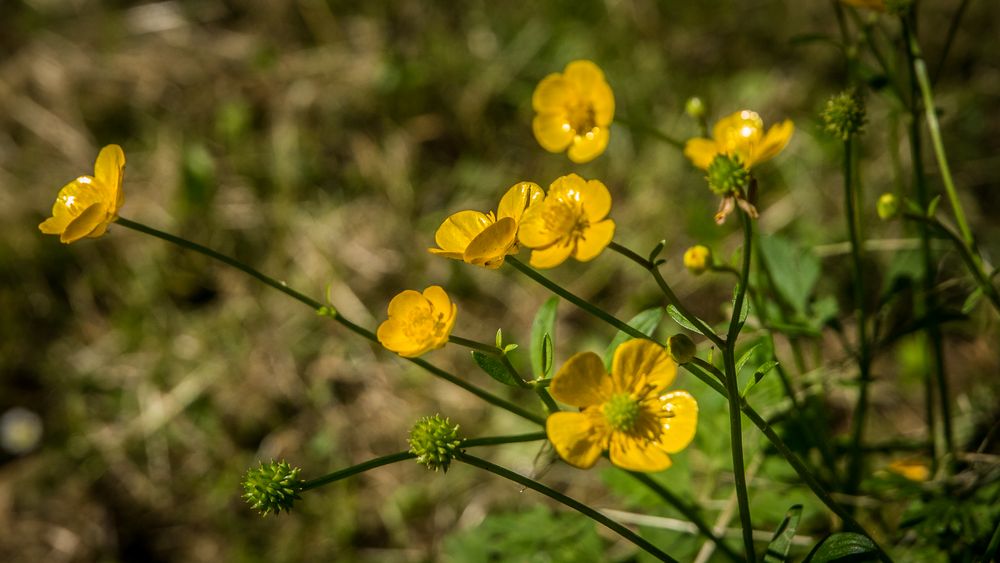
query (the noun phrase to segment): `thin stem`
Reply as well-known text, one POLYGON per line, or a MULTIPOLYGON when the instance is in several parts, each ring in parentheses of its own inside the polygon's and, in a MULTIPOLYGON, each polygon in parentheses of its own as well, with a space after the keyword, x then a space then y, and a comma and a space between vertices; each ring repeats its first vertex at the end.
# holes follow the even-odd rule
POLYGON ((862 261, 862 239, 858 209, 859 197, 855 175, 854 158, 854 145, 851 139, 844 141, 844 158, 843 163, 845 210, 851 250, 853 285, 857 326, 859 378, 859 393, 852 423, 852 452, 849 463, 847 487, 850 493, 856 492, 861 476, 864 457, 861 447, 863 440, 864 426, 869 405, 870 367, 870 355, 865 302, 866 295, 864 287, 864 269, 862 261))
POLYGON ((513 365, 507 355, 504 351, 494 346, 454 335, 450 335, 448 341, 471 349, 497 357, 519 387, 526 389, 532 389, 540 398, 548 412, 559 412, 558 406, 545 388, 528 382, 513 365))
POLYGON ((648 475, 644 473, 626 470, 625 472, 650 489, 666 502, 672 506, 693 524, 706 537, 716 545, 718 549, 733 561, 740 561, 744 559, 723 541, 700 516, 695 507, 685 502, 648 475))
POLYGON ((958 31, 959 25, 969 4, 969 0, 961 0, 960 4, 951 20, 941 52, 931 81, 932 86, 937 83, 941 76, 945 67, 946 60, 958 31))
POLYGON ((636 338, 648 339, 648 336, 598 307, 570 292, 532 268, 511 256, 507 256, 505 262, 510 264, 519 271, 556 294, 596 317, 611 325, 619 330, 636 338))
POLYGON ((657 139, 678 149, 683 150, 685 143, 668 135, 653 127, 619 116, 613 120, 617 123, 635 131, 639 131, 657 139))
POLYGON ((461 443, 461 447, 470 447, 487 446, 543 440, 547 439, 547 434, 544 432, 537 432, 513 435, 464 439, 461 443))
POLYGON ((653 276, 668 302, 680 312, 682 316, 715 344, 719 348, 724 347, 725 343, 717 334, 700 319, 688 310, 668 285, 660 273, 657 265, 624 246, 611 241, 608 248, 631 260, 645 269, 653 276))
POLYGON ((373 459, 326 475, 303 483, 299 490, 304 491, 317 488, 324 485, 341 480, 372 469, 398 462, 417 458, 416 454, 407 451, 403 451, 373 459))
MULTIPOLYGON (((917 80, 923 101, 925 115, 941 177, 953 211, 959 229, 966 244, 971 246, 975 240, 969 227, 953 181, 944 146, 937 117, 932 90, 925 63, 915 34, 907 33, 907 44, 913 71, 917 80)), ((904 27, 908 25, 904 17, 904 27)))
POLYGON ((485 344, 474 340, 468 339, 452 334, 449 337, 449 342, 491 355, 498 356, 502 355, 502 351, 492 345, 485 344))
POLYGON ((661 561, 672 562, 676 563, 676 560, 646 540, 623 525, 609 518, 600 512, 539 482, 483 459, 463 453, 459 453, 454 460, 482 469, 536 491, 556 501, 581 513, 595 521, 604 525, 638 547, 661 561))
MULTIPOLYGON (((197 252, 233 267, 305 304, 318 312, 322 312, 353 332, 374 343, 378 343, 377 336, 370 331, 350 321, 338 312, 274 279, 239 261, 202 245, 127 219, 119 216, 117 223, 128 228, 156 237, 184 248, 197 252)), ((487 402, 538 424, 544 424, 544 418, 539 416, 473 385, 419 358, 403 358, 419 366, 436 376, 452 383, 479 397, 487 402)))
POLYGON ((743 260, 740 280, 734 302, 734 307, 723 353, 725 372, 726 393, 729 403, 731 446, 735 484, 741 522, 745 552, 749 561, 756 561, 743 451, 741 421, 741 398, 738 387, 735 354, 735 347, 742 325, 741 314, 749 280, 749 274, 752 252, 752 219, 741 210, 740 214, 744 228, 743 260))

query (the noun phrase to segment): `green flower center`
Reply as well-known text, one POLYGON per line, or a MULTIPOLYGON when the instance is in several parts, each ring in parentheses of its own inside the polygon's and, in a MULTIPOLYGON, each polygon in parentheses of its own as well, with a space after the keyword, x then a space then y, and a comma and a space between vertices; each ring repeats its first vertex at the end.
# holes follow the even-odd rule
POLYGON ((625 432, 632 430, 635 427, 640 415, 640 406, 638 400, 628 393, 614 394, 604 405, 603 410, 604 414, 610 426, 615 430, 625 432))

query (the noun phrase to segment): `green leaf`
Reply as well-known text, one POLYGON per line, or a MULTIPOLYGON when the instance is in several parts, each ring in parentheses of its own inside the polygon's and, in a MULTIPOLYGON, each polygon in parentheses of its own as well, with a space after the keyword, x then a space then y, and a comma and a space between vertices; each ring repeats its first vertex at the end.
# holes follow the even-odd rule
POLYGON ((472 356, 477 365, 485 372, 497 381, 509 386, 516 387, 517 384, 512 375, 503 364, 500 360, 493 356, 477 351, 472 351, 472 356))
POLYGON ((519 347, 517 343, 511 343, 504 346, 503 346, 502 350, 505 355, 515 350, 519 347))
MULTIPOLYGON (((664 307, 654 307, 641 312, 629 320, 627 324, 646 335, 651 337, 663 318, 664 314, 664 307)), ((614 353, 618 346, 632 338, 632 337, 622 331, 618 331, 607 348, 604 354, 604 362, 606 369, 610 369, 614 353)))
POLYGON ((543 338, 543 345, 542 349, 543 353, 542 362, 542 366, 544 378, 547 378, 551 376, 553 368, 553 361, 554 351, 553 342, 550 334, 546 333, 543 338))
POLYGON ((925 215, 929 218, 933 218, 936 212, 937 207, 939 204, 941 199, 941 195, 939 194, 932 199, 929 204, 925 215))
POLYGON ((498 329, 495 338, 495 345, 498 349, 503 348, 503 343, 502 345, 503 340, 502 329, 498 329))
POLYGON ((861 562, 878 561, 878 549, 870 538, 860 534, 851 532, 844 532, 830 535, 815 546, 803 563, 861 562))
MULTIPOLYGON (((555 334, 556 311, 559 303, 559 298, 554 296, 548 299, 538 310, 533 321, 531 329, 530 352, 531 364, 533 372, 537 378, 544 378, 548 372, 545 365, 545 340, 547 335, 550 343, 555 334)), ((549 360, 551 369, 551 353, 549 353, 549 360)))
POLYGON ((759 240, 762 258, 770 275, 770 279, 779 295, 798 313, 803 317, 807 317, 807 304, 819 277, 821 269, 819 259, 808 249, 802 248, 787 239, 777 236, 763 236, 759 240))
POLYGON ((746 398, 750 391, 758 383, 762 380, 765 375, 779 364, 779 362, 771 360, 760 365, 755 371, 752 378, 749 381, 741 393, 741 397, 746 398))
POLYGON ((962 313, 967 315, 973 310, 981 299, 983 295, 982 287, 977 287, 966 299, 961 309, 962 313))
POLYGON ((680 326, 690 331, 701 334, 701 331, 685 318, 674 305, 668 305, 666 309, 669 316, 680 326))
POLYGON ((736 361, 735 368, 736 374, 739 374, 742 368, 747 362, 751 357, 756 350, 764 343, 762 342, 758 342, 741 355, 741 357, 736 361))
POLYGON ((802 505, 793 505, 787 512, 785 518, 778 527, 764 555, 763 560, 764 563, 783 563, 787 561, 793 538, 803 511, 802 505))

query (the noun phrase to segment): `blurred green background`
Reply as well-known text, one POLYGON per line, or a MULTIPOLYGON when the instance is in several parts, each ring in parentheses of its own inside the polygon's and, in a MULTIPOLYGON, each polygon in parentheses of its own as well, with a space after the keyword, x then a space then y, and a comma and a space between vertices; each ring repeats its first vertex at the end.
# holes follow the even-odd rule
MULTIPOLYGON (((349 319, 374 329, 393 294, 443 284, 459 305, 456 334, 490 342, 497 328, 526 348, 531 318, 548 294, 511 270, 486 271, 431 256, 433 233, 445 216, 460 209, 489 209, 513 183, 529 179, 544 186, 569 171, 604 180, 613 194, 618 241, 643 253, 665 238, 665 276, 698 314, 714 323, 723 320, 732 280, 685 273, 679 257, 693 243, 708 244, 726 260, 739 245, 737 224, 714 225, 715 197, 676 148, 617 124, 607 153, 583 166, 542 150, 531 136, 531 93, 539 79, 582 57, 602 66, 617 98, 617 115, 684 140, 699 131, 682 110, 689 95, 706 100, 710 122, 739 109, 755 108, 769 125, 790 117, 798 128, 787 151, 760 170, 762 229, 815 248, 823 263, 818 288, 849 310, 850 282, 841 207, 840 144, 824 136, 816 116, 826 98, 846 86, 843 53, 819 36, 840 37, 832 2, 771 1, 663 2, 644 0, 509 2, 191 0, 148 3, 42 0, 0 4, 0 413, 15 443, 0 452, 0 559, 7 561, 592 561, 629 559, 632 549, 610 534, 510 483, 457 465, 445 477, 413 464, 389 466, 307 494, 291 515, 262 519, 239 500, 241 474, 259 459, 286 458, 308 478, 405 448, 406 431, 419 416, 439 412, 456 420, 467 437, 533 431, 529 424, 481 403, 235 271, 121 227, 68 247, 38 231, 60 186, 88 172, 101 145, 119 143, 128 157, 123 216, 204 243, 337 306, 349 319)), ((972 1, 936 85, 943 129, 957 182, 987 260, 999 251, 1000 67, 995 46, 1000 4, 972 1)), ((946 333, 961 444, 972 449, 997 416, 997 316, 983 306, 946 333)), ((702 431, 661 480, 714 515, 732 500, 725 405, 694 378, 682 375, 675 386, 692 391, 703 405, 702 431)), ((871 425, 873 439, 923 437, 920 344, 905 340, 880 358, 871 425)), ((543 480, 598 507, 676 517, 610 471, 550 467, 537 442, 480 453, 520 471, 546 470, 543 480)), ((550 275, 625 319, 661 301, 652 282, 619 256, 607 252, 591 264, 567 263, 550 275)), ((759 433, 747 432, 756 525, 771 531, 793 501, 807 504, 802 533, 820 538, 833 523, 780 459, 763 453, 759 433)), ((877 93, 868 96, 872 125, 864 141, 867 237, 899 241, 909 236, 899 225, 876 222, 873 201, 894 186, 887 116, 899 109, 877 93)), ((558 308, 557 365, 579 350, 603 350, 614 332, 564 303, 558 308)), ((843 384, 843 353, 832 335, 813 344, 831 360, 824 397, 834 430, 846 432, 853 390, 843 384)), ((936 73, 947 25, 959 2, 920 1, 923 50, 936 73)), ((474 367, 465 350, 448 347, 427 358, 497 393, 507 393, 474 367)), ((675 557, 692 561, 702 540, 652 525, 643 530, 675 557)), ((874 275, 885 282, 914 262, 904 240, 894 251, 870 253, 874 275)), ((781 395, 776 386, 753 398, 764 413, 781 395)), ((962 276, 957 256, 942 250, 939 268, 962 276)), ((532 396, 510 393, 512 399, 534 407, 532 396)), ((936 169, 929 163, 930 185, 939 190, 936 169)), ((889 461, 874 459, 871 474, 889 461)), ((667 320, 662 335, 679 330, 667 320)))

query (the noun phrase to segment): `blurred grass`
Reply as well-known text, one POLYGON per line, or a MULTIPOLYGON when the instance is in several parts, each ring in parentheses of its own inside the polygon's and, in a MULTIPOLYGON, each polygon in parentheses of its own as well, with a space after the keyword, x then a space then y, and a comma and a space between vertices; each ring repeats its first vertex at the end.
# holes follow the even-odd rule
MULTIPOLYGON (((384 468, 308 495, 289 516, 261 520, 239 501, 239 477, 256 459, 287 458, 309 477, 404 448, 407 428, 419 415, 441 412, 458 421, 468 436, 527 430, 523 422, 491 410, 239 274, 121 228, 68 248, 36 231, 60 185, 89 170, 100 146, 119 142, 128 156, 124 215, 227 252, 315 297, 327 296, 352 320, 374 328, 391 296, 403 289, 443 284, 460 304, 456 334, 488 341, 497 327, 526 346, 530 319, 547 294, 509 271, 488 272, 437 259, 425 252, 441 219, 457 209, 489 209, 507 186, 526 178, 544 185, 570 171, 602 179, 612 190, 619 242, 641 251, 666 238, 666 276, 699 315, 720 321, 730 288, 728 278, 691 278, 679 264, 683 249, 695 242, 710 244, 726 258, 738 242, 710 221, 717 202, 676 150, 616 124, 608 153, 583 167, 541 150, 530 135, 530 94, 539 79, 576 58, 592 58, 606 71, 621 115, 684 139, 698 130, 682 113, 685 98, 696 94, 708 102, 711 120, 747 106, 758 110, 768 124, 791 117, 799 128, 787 153, 761 171, 763 231, 782 233, 808 246, 843 242, 837 148, 820 134, 815 115, 826 97, 844 87, 842 59, 827 43, 792 41, 797 35, 838 33, 829 3, 787 1, 467 3, 400 1, 170 1, 147 3, 33 0, 3 4, 0 40, 0 410, 21 405, 42 415, 45 431, 40 449, 23 457, 0 451, 0 558, 6 561, 164 561, 437 560, 442 552, 449 532, 474 529, 490 511, 532 510, 542 499, 463 467, 432 476, 415 464, 384 468)), ((1000 11, 994 3, 974 2, 968 12, 937 87, 944 131, 960 189, 987 258, 998 253, 1000 69, 984 50, 1000 11)), ((967 439, 996 404, 996 320, 981 313, 948 333, 949 366, 967 439)), ((589 265, 567 264, 550 275, 626 318, 660 301, 653 284, 610 253, 589 265)), ((725 423, 715 432, 702 431, 668 479, 689 483, 684 494, 715 507, 726 500, 727 445, 725 423)), ((892 384, 908 370, 890 354, 881 365, 873 427, 888 436, 922 436, 920 386, 892 384)), ((892 185, 885 129, 873 126, 865 142, 866 217, 872 239, 903 236, 896 226, 874 223, 873 200, 892 185)), ((564 304, 560 309, 557 365, 579 349, 602 349, 614 333, 564 304)), ((620 498, 604 490, 596 474, 555 467, 546 478, 599 506, 620 506, 620 498)), ((936 62, 952 2, 921 2, 928 60, 936 62)), ((847 267, 844 255, 824 258, 822 290, 847 299, 847 267)), ((434 352, 432 360, 488 387, 460 349, 434 352)), ((760 527, 776 525, 790 499, 755 495, 760 527)), ((499 448, 499 461, 530 472, 537 445, 499 448)), ((725 412, 696 380, 680 378, 711 414, 725 412)), ((872 122, 884 122, 892 105, 870 99, 872 122)), ((847 412, 846 392, 835 386, 827 400, 847 412)), ((884 266, 893 256, 879 253, 871 258, 884 266)))

